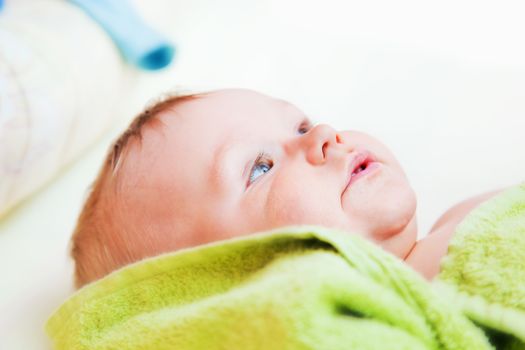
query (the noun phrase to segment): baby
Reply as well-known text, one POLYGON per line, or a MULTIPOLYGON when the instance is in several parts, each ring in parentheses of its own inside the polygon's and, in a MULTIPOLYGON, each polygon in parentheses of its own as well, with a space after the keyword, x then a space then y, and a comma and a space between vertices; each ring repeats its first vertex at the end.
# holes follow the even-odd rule
POLYGON ((110 150, 79 218, 72 240, 72 256, 76 264, 75 283, 79 287, 102 277, 114 270, 141 259, 184 248, 288 225, 303 224, 322 225, 361 235, 401 258, 430 280, 439 271, 439 259, 446 253, 448 241, 456 224, 473 208, 496 193, 492 192, 459 204, 440 218, 427 238, 417 242, 416 197, 401 166, 390 151, 379 141, 363 133, 355 131, 338 131, 325 124, 314 125, 301 111, 289 103, 251 91, 231 89, 165 99, 138 116, 110 150))

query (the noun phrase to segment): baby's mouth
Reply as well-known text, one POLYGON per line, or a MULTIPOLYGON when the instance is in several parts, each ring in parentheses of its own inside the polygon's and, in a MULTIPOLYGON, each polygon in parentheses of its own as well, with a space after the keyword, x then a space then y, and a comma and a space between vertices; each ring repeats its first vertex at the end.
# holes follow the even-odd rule
POLYGON ((376 161, 374 156, 368 151, 360 151, 351 161, 349 164, 347 174, 349 174, 346 183, 343 193, 354 183, 365 176, 370 173, 375 169, 379 167, 380 163, 376 161))
POLYGON ((352 177, 364 170, 365 170, 369 163, 370 162, 365 162, 360 165, 355 169, 354 170, 351 175, 352 177))

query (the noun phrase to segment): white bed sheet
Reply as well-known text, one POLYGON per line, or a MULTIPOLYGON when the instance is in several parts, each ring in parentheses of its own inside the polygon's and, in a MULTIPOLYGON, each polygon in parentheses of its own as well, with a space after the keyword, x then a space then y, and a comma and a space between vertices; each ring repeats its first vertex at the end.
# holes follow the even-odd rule
MULTIPOLYGON (((389 2, 326 2, 320 3, 262 1, 255 3, 238 0, 215 2, 208 0, 190 2, 157 0, 139 3, 144 12, 175 38, 178 48, 176 64, 167 71, 143 77, 141 89, 133 101, 115 101, 129 107, 123 115, 129 115, 151 97, 176 86, 239 87, 253 88, 292 101, 316 121, 330 123, 341 129, 358 129, 374 135, 390 147, 403 165, 418 196, 418 219, 421 236, 425 234, 438 216, 458 201, 485 191, 512 185, 525 179, 525 49, 521 40, 525 25, 517 14, 523 10, 518 2, 506 2, 495 5, 466 1, 446 1, 424 6, 412 1, 396 2, 396 8, 389 2), (486 23, 495 23, 491 28, 486 28, 486 23)), ((88 185, 94 177, 109 142, 117 131, 118 126, 87 154, 41 191, 22 204, 7 217, 0 220, 0 349, 48 349, 49 345, 41 327, 48 315, 70 293, 72 268, 67 256, 67 243, 88 185)))

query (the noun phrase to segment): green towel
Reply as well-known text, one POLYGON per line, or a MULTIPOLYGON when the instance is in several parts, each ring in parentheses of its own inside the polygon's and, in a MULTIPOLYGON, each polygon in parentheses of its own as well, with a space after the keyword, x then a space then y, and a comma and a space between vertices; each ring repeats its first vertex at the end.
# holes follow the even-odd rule
POLYGON ((484 327, 498 348, 525 349, 525 182, 505 191, 475 208, 458 226, 449 245, 447 256, 441 261, 441 271, 434 285, 441 293, 445 293, 473 320, 484 327))
MULTIPOLYGON (((525 325, 525 316, 520 305, 504 298, 515 296, 503 291, 501 297, 505 302, 501 312, 513 312, 510 326, 505 321, 500 324, 483 312, 476 313, 466 299, 475 299, 476 290, 469 291, 470 282, 466 280, 457 283, 449 271, 466 266, 458 256, 450 255, 439 281, 433 284, 426 281, 402 262, 375 245, 355 235, 319 226, 289 226, 248 236, 231 239, 144 260, 116 271, 105 278, 83 288, 65 302, 48 321, 45 328, 56 349, 159 349, 449 349, 493 349, 491 343, 519 347, 519 325, 525 325)), ((488 291, 478 295, 487 304, 495 294, 488 291)), ((516 297, 521 299, 525 292, 518 284, 516 297)), ((483 290, 491 287, 483 283, 483 290)), ((511 263, 509 268, 519 268, 511 263)), ((525 222, 523 211, 520 219, 525 222)), ((459 237, 454 243, 460 245, 459 237)))

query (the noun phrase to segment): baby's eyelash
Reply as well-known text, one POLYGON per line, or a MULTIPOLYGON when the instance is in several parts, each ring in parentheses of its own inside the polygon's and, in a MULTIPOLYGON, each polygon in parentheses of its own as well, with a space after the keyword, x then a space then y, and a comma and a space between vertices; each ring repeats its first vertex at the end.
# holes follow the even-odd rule
POLYGON ((267 165, 271 168, 267 171, 270 171, 273 166, 273 162, 271 159, 270 155, 263 151, 259 153, 255 161, 254 162, 249 174, 247 185, 248 186, 254 182, 255 180, 252 181, 252 175, 254 174, 254 170, 260 165, 267 165))
POLYGON ((273 164, 272 160, 270 159, 270 155, 264 152, 264 151, 259 153, 254 163, 254 165, 257 165, 262 164, 266 162, 266 164, 269 163, 273 164), (263 159, 264 161, 264 162, 262 161, 263 159))
POLYGON ((313 128, 313 124, 309 119, 305 118, 300 124, 298 128, 298 131, 302 130, 303 128, 307 130, 303 133, 306 133, 313 128))

